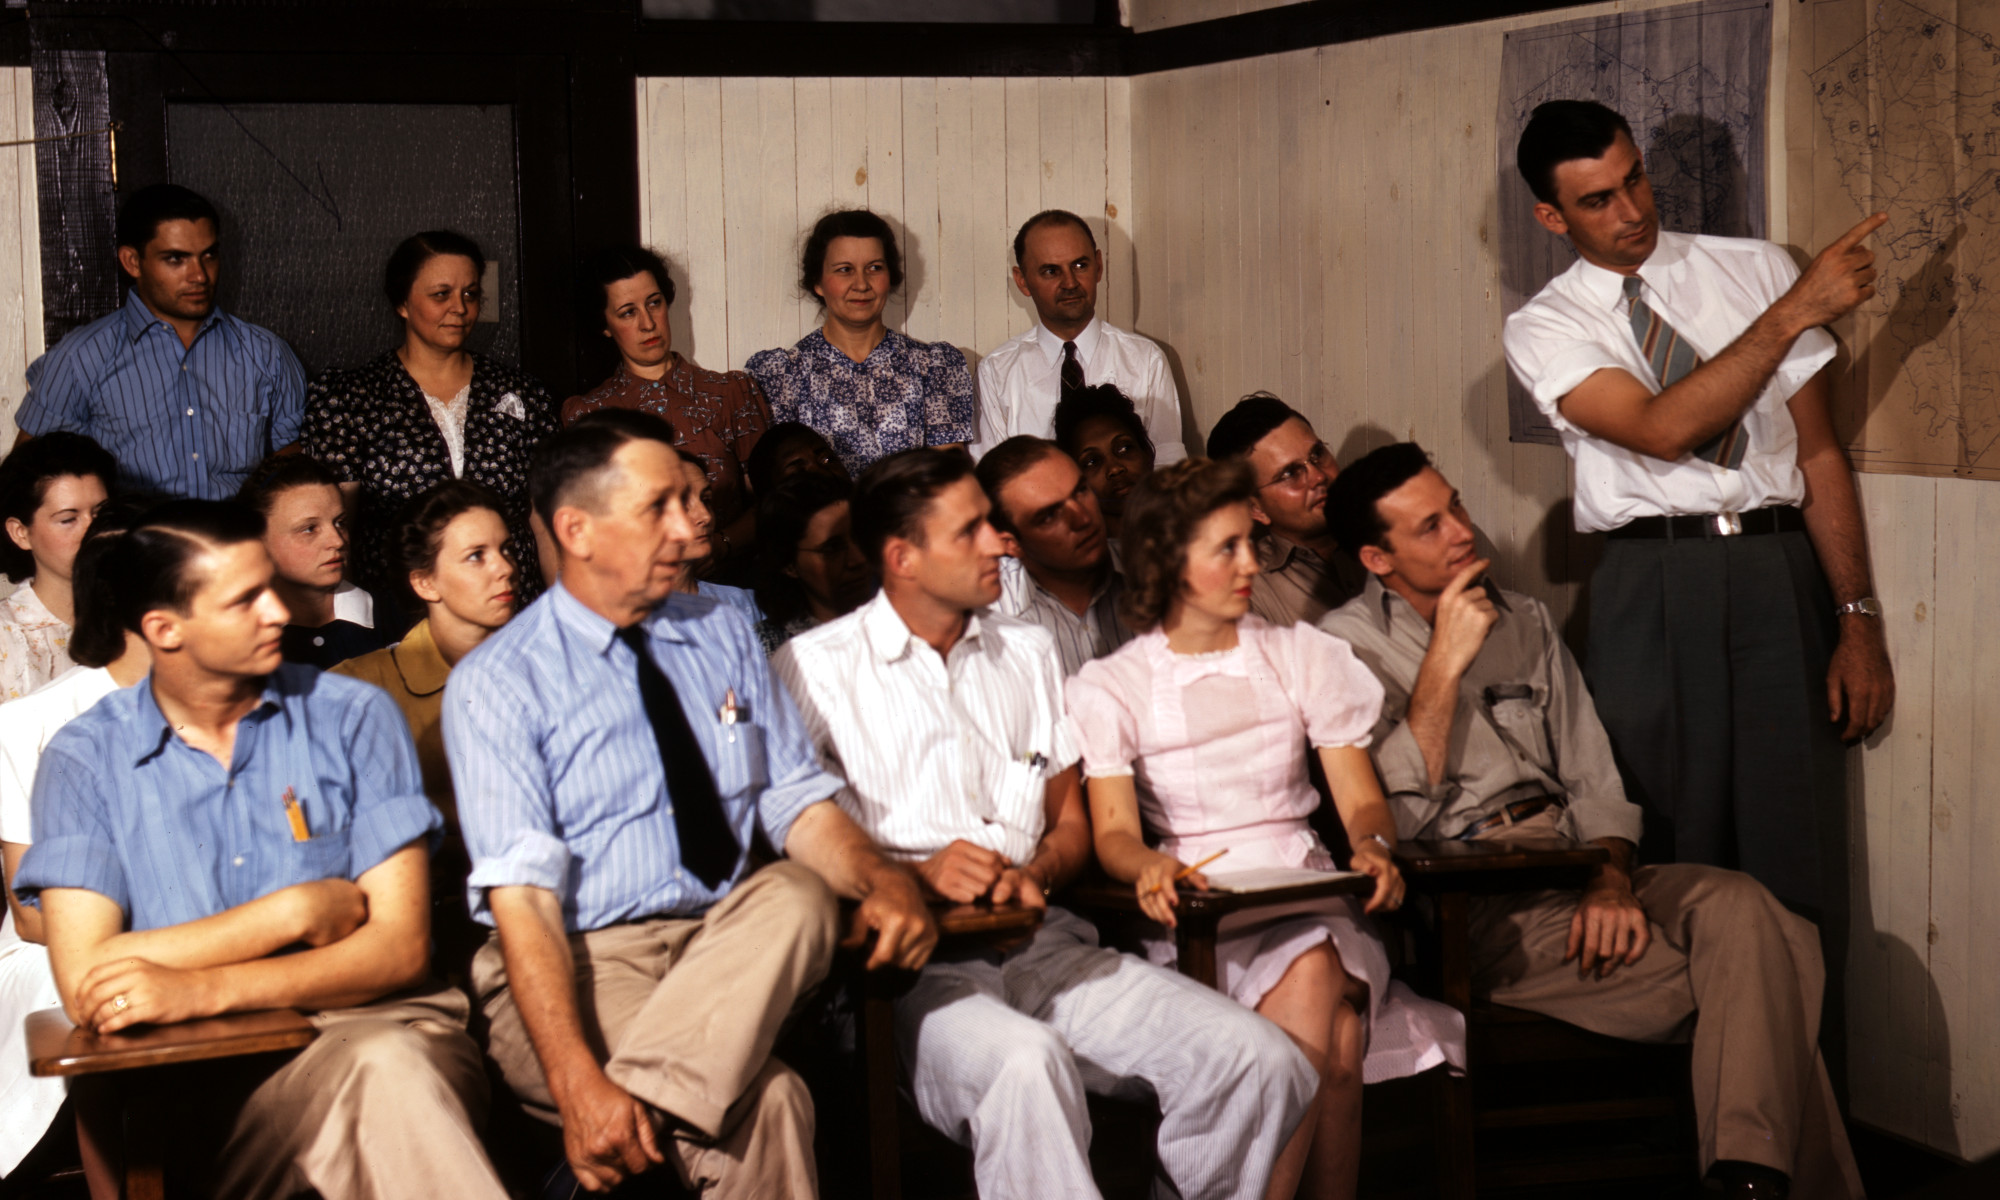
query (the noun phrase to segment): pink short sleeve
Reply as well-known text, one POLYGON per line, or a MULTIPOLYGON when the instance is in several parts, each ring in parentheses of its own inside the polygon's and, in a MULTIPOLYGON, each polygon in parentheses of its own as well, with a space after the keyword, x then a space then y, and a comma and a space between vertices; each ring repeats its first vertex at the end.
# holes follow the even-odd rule
POLYGON ((1273 640, 1269 657, 1300 708, 1311 744, 1315 747, 1368 746, 1383 703, 1384 686, 1354 654, 1349 642, 1311 626, 1297 623, 1287 628, 1266 627, 1273 640))
POLYGON ((1124 683, 1105 660, 1092 660, 1067 682, 1065 698, 1070 720, 1080 746, 1085 778, 1130 776, 1139 753, 1137 722, 1124 683))

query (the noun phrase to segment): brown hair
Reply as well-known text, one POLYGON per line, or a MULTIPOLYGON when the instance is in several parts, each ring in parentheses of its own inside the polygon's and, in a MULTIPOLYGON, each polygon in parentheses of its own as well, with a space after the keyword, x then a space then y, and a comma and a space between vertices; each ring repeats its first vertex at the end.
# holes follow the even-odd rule
POLYGON ((1126 499, 1122 527, 1123 567, 1126 585, 1119 609, 1130 628, 1144 633, 1158 626, 1181 591, 1189 544, 1202 520, 1229 505, 1249 502, 1255 494, 1254 475, 1247 461, 1192 458, 1159 470, 1139 481, 1126 499))

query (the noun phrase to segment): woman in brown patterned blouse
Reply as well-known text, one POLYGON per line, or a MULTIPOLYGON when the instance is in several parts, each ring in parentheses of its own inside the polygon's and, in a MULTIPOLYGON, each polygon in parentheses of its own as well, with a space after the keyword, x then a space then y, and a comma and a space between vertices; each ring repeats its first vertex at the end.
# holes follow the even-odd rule
POLYGON ((668 315, 676 290, 660 257, 639 245, 612 247, 588 260, 580 271, 585 322, 616 344, 621 362, 611 377, 594 389, 564 402, 561 422, 566 426, 585 414, 609 407, 644 410, 665 419, 674 429, 676 447, 700 459, 711 482, 715 522, 713 579, 739 583, 755 541, 755 515, 743 465, 771 420, 769 406, 756 379, 744 371, 714 372, 697 366, 673 350, 668 315))

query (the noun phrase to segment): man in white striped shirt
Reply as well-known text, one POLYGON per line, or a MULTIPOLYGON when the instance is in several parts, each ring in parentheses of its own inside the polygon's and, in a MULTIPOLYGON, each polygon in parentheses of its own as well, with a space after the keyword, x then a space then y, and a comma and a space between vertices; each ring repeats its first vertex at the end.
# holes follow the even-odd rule
MULTIPOLYGON (((863 475, 852 503, 853 533, 880 569, 883 590, 861 609, 791 640, 774 659, 827 766, 848 781, 838 800, 888 855, 911 862, 931 890, 950 900, 1041 905, 1088 861, 1090 840, 1074 741, 1063 710, 1060 668, 1047 630, 987 610, 999 595, 1000 540, 968 456, 921 448, 885 458, 863 475)), ((919 1111, 928 1122, 974 1150, 977 1188, 983 1197, 1096 1197, 1089 1167, 1085 1091, 1157 1096, 1163 1115, 1157 1138, 1159 1170, 1185 1198, 1262 1197, 1274 1159, 1302 1118, 1318 1086, 1314 1070, 1277 1026, 1187 978, 1098 946, 1090 924, 1053 908, 1032 941, 1010 953, 931 962, 896 1007, 896 1033, 919 1111)))
POLYGON ((1124 580, 1095 497, 1077 464, 1052 441, 1021 434, 1002 442, 978 462, 977 475, 992 507, 990 517, 1010 557, 1002 558, 1000 612, 1039 624, 1053 635, 1065 679, 1076 674, 1084 663, 1117 649, 1135 635, 1118 614, 1124 580))

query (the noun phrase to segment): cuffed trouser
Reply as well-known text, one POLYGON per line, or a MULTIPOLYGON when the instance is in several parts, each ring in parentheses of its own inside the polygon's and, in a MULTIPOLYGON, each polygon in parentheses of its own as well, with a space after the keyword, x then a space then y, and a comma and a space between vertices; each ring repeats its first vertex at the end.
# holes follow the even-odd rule
POLYGON ((1053 908, 1031 943, 1006 957, 930 963, 895 1008, 898 1048, 923 1119, 974 1151, 976 1183, 984 1200, 1098 1197, 1086 1158, 1090 1134, 1085 1091, 1133 1097, 1156 1094, 1163 1114, 1156 1150, 1172 1193, 1191 1200, 1262 1197, 1273 1163, 1318 1090, 1318 1074, 1281 1029, 1225 996, 1179 975, 1097 945, 1095 929, 1068 912, 1053 908))
POLYGON ((1637 964, 1620 966, 1607 978, 1579 979, 1576 962, 1563 962, 1579 892, 1545 891, 1475 898, 1471 915, 1475 991, 1496 1002, 1544 1014, 1613 1037, 1641 1041, 1692 1041, 1692 1080, 1703 1171, 1719 1158, 1762 1164, 1793 1176, 1793 1194, 1802 1200, 1862 1196, 1862 1187, 1817 1042, 1824 976, 1817 931, 1746 874, 1695 864, 1639 868, 1632 883, 1651 927, 1652 942, 1637 964))
MULTIPOLYGON (((670 1139, 684 1180, 710 1198, 809 1197, 817 1194, 811 1100, 801 1079, 770 1054, 783 1022, 801 996, 827 975, 835 946, 837 908, 821 877, 792 862, 779 862, 756 871, 699 919, 656 918, 571 936, 583 1030, 612 1082, 684 1124, 670 1139)), ((489 1051, 512 1090, 542 1119, 558 1120, 543 1070, 506 982, 504 958, 496 936, 473 959, 473 983, 490 1024, 489 1051)))
MULTIPOLYGON (((217 1162, 214 1196, 262 1199, 315 1190, 327 1200, 437 1200, 445 1196, 505 1200, 506 1196, 474 1129, 486 1110, 487 1084, 477 1047, 464 1031, 469 1007, 462 991, 445 988, 438 992, 312 1015, 320 1036, 253 1087, 233 1065, 217 1065, 251 1088, 239 1107, 217 1162)), ((216 1093, 204 1087, 199 1093, 212 1100, 216 1093)))

